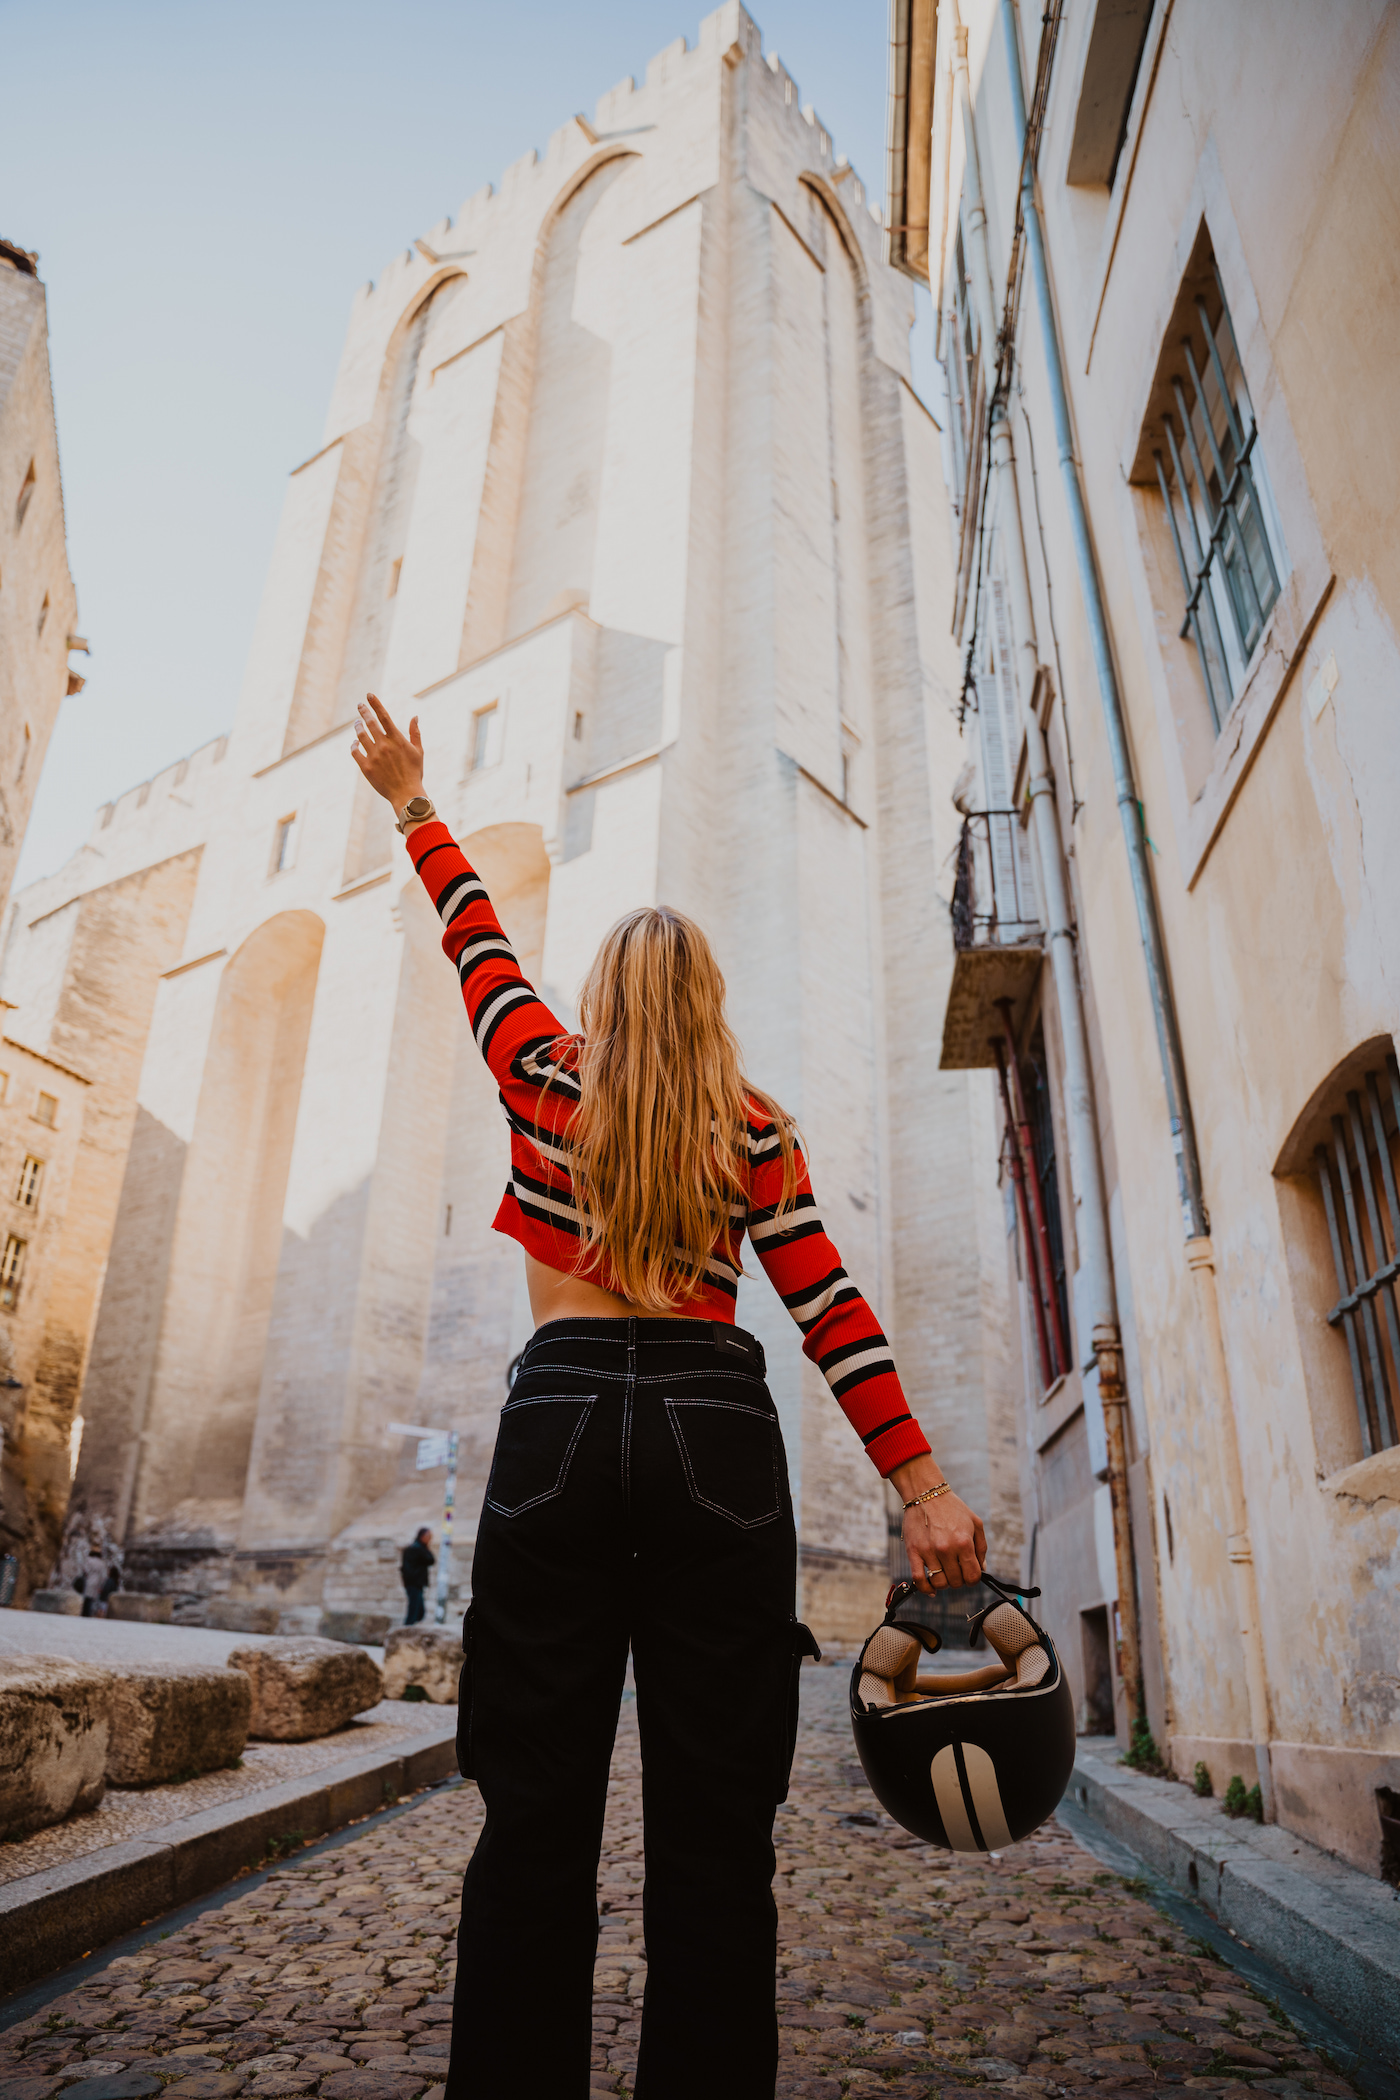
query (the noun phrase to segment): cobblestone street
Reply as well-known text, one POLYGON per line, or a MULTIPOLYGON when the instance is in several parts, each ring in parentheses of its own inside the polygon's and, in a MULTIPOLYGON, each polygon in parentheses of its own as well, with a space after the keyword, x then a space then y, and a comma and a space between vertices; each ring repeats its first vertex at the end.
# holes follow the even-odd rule
MULTIPOLYGON (((1008 2093, 1057 2094, 1088 2086, 1102 2096, 1174 2085, 1215 2093, 1348 2094, 1353 2090, 1227 1970, 1056 1828, 992 1861, 950 1861, 876 1817, 867 1792, 853 1784, 845 1667, 804 1670, 803 1723, 790 1800, 777 1818, 782 2054, 777 2092, 795 2100, 962 2095, 995 2084, 1008 2093)), ((445 2072, 460 1878, 482 1821, 474 1787, 451 1787, 358 1837, 275 1871, 264 1884, 114 1963, 0 2036, 0 2091, 7 2100, 123 2100, 123 2096, 318 2096, 335 2100, 440 2100, 445 2072)), ((629 2092, 646 1970, 641 1937, 641 1831, 635 1705, 623 1706, 600 1880, 603 1925, 595 1978, 594 2090, 629 2092)), ((527 2037, 522 2040, 522 2100, 550 2100, 530 2085, 527 2037)))

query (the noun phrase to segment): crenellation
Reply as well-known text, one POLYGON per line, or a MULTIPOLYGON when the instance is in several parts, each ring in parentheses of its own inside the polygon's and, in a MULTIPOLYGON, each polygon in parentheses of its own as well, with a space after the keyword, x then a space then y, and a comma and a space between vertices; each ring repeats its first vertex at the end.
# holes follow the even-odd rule
POLYGON ((689 45, 684 35, 675 39, 652 58, 646 67, 645 84, 647 89, 667 85, 676 77, 689 51, 689 45))
POLYGON ((528 151, 506 167, 502 174, 500 184, 500 198, 507 202, 511 193, 525 183, 539 164, 539 156, 536 148, 532 146, 528 151))
POLYGON ((634 76, 628 75, 600 96, 595 104, 595 127, 601 134, 614 126, 630 112, 625 107, 636 91, 634 76))

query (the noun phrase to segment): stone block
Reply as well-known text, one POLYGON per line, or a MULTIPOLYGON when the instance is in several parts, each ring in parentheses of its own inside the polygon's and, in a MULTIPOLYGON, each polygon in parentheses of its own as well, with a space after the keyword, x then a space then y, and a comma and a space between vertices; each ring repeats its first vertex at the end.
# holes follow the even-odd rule
POLYGON ((81 1615, 83 1598, 77 1591, 70 1589, 43 1589, 32 1593, 30 1600, 31 1611, 68 1615, 81 1615))
POLYGON ((385 1640, 384 1697, 401 1700, 409 1686, 419 1686, 433 1703, 456 1703, 463 1656, 459 1630, 420 1625, 396 1628, 385 1640))
POLYGON ((252 1713, 252 1685, 243 1670, 210 1664, 125 1661, 113 1671, 108 1700, 110 1727, 106 1768, 107 1781, 114 1786, 135 1787, 159 1784, 234 1765, 244 1752, 252 1713))
POLYGON ((329 1610, 322 1613, 319 1624, 319 1634, 322 1639, 343 1643, 375 1646, 383 1644, 392 1622, 387 1614, 349 1610, 329 1610))
POLYGON ((202 1615, 202 1625, 212 1629, 246 1633, 274 1634, 278 1632, 280 1609, 276 1605, 260 1604, 245 1600, 217 1599, 205 1606, 202 1615))
POLYGON ((98 1806, 103 1796, 109 1737, 110 1672, 56 1657, 0 1656, 0 1839, 16 1839, 98 1806))
POLYGON ((172 1597, 143 1593, 127 1593, 117 1592, 108 1599, 107 1610, 109 1618, 130 1622, 164 1624, 172 1623, 173 1601, 172 1597))
POLYGON ((343 1727, 356 1714, 377 1704, 383 1696, 383 1674, 377 1663, 361 1648, 314 1638, 280 1638, 257 1648, 235 1649, 228 1656, 229 1667, 247 1673, 252 1685, 253 1709, 249 1732, 255 1738, 297 1742, 325 1735, 343 1727))

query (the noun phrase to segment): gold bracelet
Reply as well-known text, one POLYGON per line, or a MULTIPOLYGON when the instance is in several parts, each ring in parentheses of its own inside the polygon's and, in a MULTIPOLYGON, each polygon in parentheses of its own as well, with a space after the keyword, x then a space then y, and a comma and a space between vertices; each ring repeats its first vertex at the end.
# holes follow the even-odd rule
POLYGON ((935 1498, 944 1493, 952 1491, 950 1483, 944 1480, 904 1504, 903 1508, 907 1511, 935 1498))

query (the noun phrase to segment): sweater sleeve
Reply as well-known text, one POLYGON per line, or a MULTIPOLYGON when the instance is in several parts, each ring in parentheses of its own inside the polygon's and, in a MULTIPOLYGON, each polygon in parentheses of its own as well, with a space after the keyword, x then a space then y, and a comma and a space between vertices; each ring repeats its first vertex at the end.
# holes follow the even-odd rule
POLYGON ((519 1117, 533 1134, 541 1089, 549 1083, 571 1108, 580 1096, 573 1071, 552 1061, 571 1037, 525 977, 478 874, 473 870, 445 825, 434 820, 415 828, 406 842, 418 874, 444 925, 443 949, 458 971, 465 1005, 477 1045, 497 1084, 513 1126, 519 1117))
POLYGON ((821 1219, 803 1153, 795 1151, 797 1178, 794 1207, 778 1216, 782 1184, 781 1148, 776 1126, 769 1120, 750 1128, 752 1165, 748 1234, 762 1267, 804 1336, 803 1353, 820 1369, 836 1399, 882 1477, 910 1459, 929 1453, 929 1446, 905 1399, 889 1344, 866 1300, 848 1275, 821 1219))

